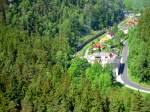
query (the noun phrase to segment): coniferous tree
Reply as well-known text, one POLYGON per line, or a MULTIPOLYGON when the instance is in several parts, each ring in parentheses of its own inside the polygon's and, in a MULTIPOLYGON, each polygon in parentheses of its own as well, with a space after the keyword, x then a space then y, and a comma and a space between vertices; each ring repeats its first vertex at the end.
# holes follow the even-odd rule
POLYGON ((142 95, 141 95, 139 91, 137 94, 136 93, 132 101, 132 103, 131 112, 145 112, 144 109, 144 105, 145 107, 144 102, 142 95))

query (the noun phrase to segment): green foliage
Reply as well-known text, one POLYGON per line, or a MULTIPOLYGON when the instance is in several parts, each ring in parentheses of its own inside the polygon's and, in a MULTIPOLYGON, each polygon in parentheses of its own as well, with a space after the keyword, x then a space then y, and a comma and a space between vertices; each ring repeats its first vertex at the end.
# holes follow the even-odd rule
POLYGON ((139 11, 145 9, 143 8, 149 7, 150 3, 150 1, 148 0, 124 0, 125 6, 127 10, 139 11))
POLYGON ((113 33, 117 33, 118 31, 118 25, 116 24, 114 24, 113 28, 112 26, 112 31, 113 33))
POLYGON ((109 73, 109 68, 105 68, 108 70, 104 70, 101 66, 100 64, 95 64, 93 65, 86 70, 86 75, 92 83, 94 87, 100 87, 100 88, 103 92, 107 92, 105 91, 110 87, 111 87, 112 82, 110 74, 111 75, 110 71, 109 73))
POLYGON ((90 33, 90 30, 99 30, 118 22, 123 18, 123 13, 121 9, 123 8, 123 4, 122 0, 115 0, 112 4, 112 0, 97 0, 93 1, 85 0, 76 0, 78 1, 72 0, 52 0, 54 1, 48 0, 50 1, 44 0, 45 1, 37 0, 18 0, 16 1, 10 1, 6 4, 7 8, 4 7, 4 3, 1 3, 3 7, 0 7, 0 14, 2 17, 3 21, 12 26, 16 26, 21 29, 27 31, 29 36, 34 35, 35 33, 40 35, 41 36, 57 37, 59 35, 65 37, 69 43, 70 47, 71 45, 71 50, 74 51, 77 46, 79 42, 80 38, 89 33, 90 33))
POLYGON ((138 94, 135 94, 135 96, 132 101, 132 103, 131 112, 138 112, 136 111, 141 112, 147 112, 147 108, 144 106, 146 106, 144 101, 143 98, 140 93, 136 93, 138 94))
POLYGON ((2 105, 2 110, 10 111, 14 111, 12 112, 19 110, 22 106, 22 111, 32 111, 33 109, 33 104, 36 109, 36 105, 40 106, 39 107, 39 110, 43 109, 44 111, 43 105, 45 105, 46 104, 41 102, 45 100, 45 96, 41 97, 38 95, 43 95, 50 91, 51 83, 56 81, 57 82, 62 76, 61 74, 65 73, 68 62, 67 64, 69 50, 67 41, 63 37, 52 39, 51 39, 47 37, 40 37, 36 36, 29 38, 25 32, 19 31, 15 28, 12 28, 14 29, 8 27, 0 26, 0 58, 1 56, 0 63, 0 89, 2 90, 0 94, 3 102, 4 103, 0 102, 2 105), (48 78, 52 78, 51 80, 48 78), (40 107, 41 104, 41 109, 40 107))
POLYGON ((77 59, 73 59, 71 63, 71 65, 68 70, 68 73, 74 77, 78 77, 82 74, 86 72, 84 71, 90 66, 86 59, 82 59, 76 58, 77 59))
POLYGON ((137 29, 134 30, 130 32, 129 37, 130 56, 129 57, 129 66, 131 70, 131 73, 137 77, 139 77, 140 81, 145 82, 149 82, 150 80, 150 64, 149 66, 150 60, 150 50, 149 46, 150 42, 149 36, 150 38, 150 30, 149 32, 150 26, 150 22, 149 24, 150 16, 150 9, 146 9, 139 22, 139 24, 137 28, 137 29))
POLYGON ((0 0, 0 23, 4 23, 5 25, 6 21, 6 0, 0 0))
POLYGON ((125 106, 123 102, 124 101, 114 101, 116 102, 112 102, 112 104, 110 108, 111 112, 125 112, 125 106))
MULTIPOLYGON (((83 112, 121 112, 133 110, 133 108, 139 106, 138 108, 144 112, 149 112, 149 101, 146 102, 143 97, 135 96, 127 90, 122 92, 123 88, 113 88, 111 77, 112 76, 110 67, 103 68, 98 64, 91 65, 84 59, 71 59, 72 52, 75 52, 75 47, 77 46, 78 42, 82 36, 87 34, 91 30, 99 30, 118 22, 123 18, 123 0, 42 0, 17 0, 9 1, 5 4, 4 0, 0 0, 0 21, 7 24, 3 25, 0 24, 0 111, 5 112, 83 112), (131 104, 130 99, 133 98, 133 105, 131 104)), ((148 40, 149 33, 147 33, 150 26, 147 26, 145 32, 147 36, 143 38, 142 28, 149 23, 146 19, 143 23, 141 19, 141 24, 138 30, 141 31, 138 38, 140 40, 129 41, 141 41, 142 46, 149 45, 148 40)), ((145 81, 149 76, 145 75, 149 72, 149 68, 144 68, 145 72, 139 68, 141 63, 145 64, 142 59, 134 69, 144 73, 143 77, 145 81)), ((144 55, 150 51, 145 49, 143 57, 149 62, 149 58, 144 55)), ((144 20, 150 14, 147 10, 143 19, 144 20)), ((136 51, 132 49, 133 55, 137 53, 136 51)), ((114 31, 115 33, 117 31, 115 26, 114 31)), ((120 38, 122 34, 118 34, 120 38)))

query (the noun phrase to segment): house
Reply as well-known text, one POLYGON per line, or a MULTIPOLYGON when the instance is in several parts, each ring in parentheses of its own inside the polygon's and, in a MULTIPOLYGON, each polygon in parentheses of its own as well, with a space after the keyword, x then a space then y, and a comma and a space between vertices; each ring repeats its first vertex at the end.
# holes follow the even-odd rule
POLYGON ((114 37, 114 33, 111 32, 110 31, 107 35, 109 39, 113 39, 114 37))
POLYGON ((136 18, 131 18, 127 20, 123 26, 119 27, 121 31, 122 30, 124 33, 124 34, 128 34, 129 29, 136 26, 138 23, 138 19, 136 18))
POLYGON ((130 19, 127 23, 127 24, 129 27, 133 27, 137 25, 138 24, 138 20, 136 19, 130 19))
POLYGON ((105 47, 101 45, 102 44, 96 43, 97 44, 93 45, 93 48, 99 48, 100 49, 105 47))

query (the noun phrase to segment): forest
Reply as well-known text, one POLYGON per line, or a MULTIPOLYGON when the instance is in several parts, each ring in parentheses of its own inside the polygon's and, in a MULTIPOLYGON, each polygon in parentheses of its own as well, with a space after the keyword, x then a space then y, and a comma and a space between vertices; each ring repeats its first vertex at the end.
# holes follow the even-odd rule
POLYGON ((115 23, 119 22, 123 17, 123 5, 122 0, 115 0, 114 2, 111 0, 57 0, 25 0, 12 0, 11 2, 3 3, 2 8, 3 16, 5 22, 12 27, 17 27, 20 29, 27 31, 28 35, 30 36, 35 34, 35 33, 41 36, 48 36, 52 38, 63 36, 66 37, 72 49, 72 51, 75 51, 75 47, 76 47, 78 43, 80 38, 84 35, 88 33, 93 29, 94 30, 98 30, 111 26, 115 23))
MULTIPOLYGON (((117 83, 112 76, 112 66, 108 66, 104 68, 98 63, 91 65, 84 59, 77 58, 73 56, 80 39, 85 35, 89 34, 92 30, 99 31, 110 27, 124 19, 124 15, 123 12, 126 6, 123 0, 7 0, 0 0, 0 112, 150 112, 150 95, 131 90, 117 83)), ((128 36, 129 43, 134 43, 130 46, 132 55, 129 56, 129 67, 132 73, 139 77, 142 82, 150 82, 150 51, 149 47, 150 41, 150 22, 149 24, 150 16, 150 8, 144 10, 140 19, 139 24, 135 29, 131 30, 128 36)))
POLYGON ((128 10, 133 11, 140 11, 145 9, 145 8, 150 6, 150 1, 148 0, 124 0, 125 4, 125 8, 128 10))
POLYGON ((150 16, 150 8, 147 8, 144 12, 139 22, 139 23, 138 27, 131 31, 128 38, 129 38, 130 46, 130 55, 131 53, 129 60, 129 66, 131 70, 131 73, 134 74, 135 77, 138 77, 139 82, 145 82, 150 83, 150 47, 149 49, 150 41, 150 23, 149 24, 150 16))

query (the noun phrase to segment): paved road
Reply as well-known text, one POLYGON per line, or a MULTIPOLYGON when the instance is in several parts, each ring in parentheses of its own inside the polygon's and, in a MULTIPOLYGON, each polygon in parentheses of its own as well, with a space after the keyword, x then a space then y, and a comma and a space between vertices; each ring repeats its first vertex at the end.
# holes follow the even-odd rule
POLYGON ((150 93, 150 87, 144 87, 133 82, 129 79, 128 74, 128 64, 127 66, 126 62, 128 58, 128 53, 129 55, 128 51, 129 53, 128 44, 126 41, 126 45, 125 43, 122 54, 123 59, 121 60, 123 71, 123 73, 121 75, 121 80, 123 81, 124 85, 125 85, 130 88, 133 89, 138 90, 142 92, 150 93))

